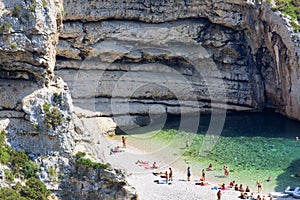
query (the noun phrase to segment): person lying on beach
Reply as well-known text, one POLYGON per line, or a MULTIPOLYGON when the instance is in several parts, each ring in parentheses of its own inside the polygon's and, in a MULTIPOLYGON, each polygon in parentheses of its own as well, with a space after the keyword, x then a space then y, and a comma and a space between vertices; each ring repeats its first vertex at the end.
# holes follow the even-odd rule
POLYGON ((155 161, 151 167, 147 167, 146 165, 145 169, 158 169, 158 167, 155 161))
POLYGON ((202 181, 194 184, 196 185, 205 186, 209 185, 210 184, 206 181, 202 181))
POLYGON ((169 186, 169 183, 165 180, 154 180, 154 183, 161 184, 168 184, 169 186))
POLYGON ((160 178, 163 178, 167 180, 168 182, 168 176, 169 178, 168 173, 167 171, 163 172, 159 172, 157 173, 153 172, 153 173, 155 176, 160 175, 160 178))
POLYGON ((136 164, 141 165, 148 165, 149 163, 149 161, 147 161, 137 160, 136 164))
POLYGON ((125 151, 118 146, 116 146, 112 149, 111 150, 110 154, 121 152, 123 152, 125 151))
POLYGON ((153 172, 153 175, 157 176, 160 175, 164 174, 166 172, 153 172))

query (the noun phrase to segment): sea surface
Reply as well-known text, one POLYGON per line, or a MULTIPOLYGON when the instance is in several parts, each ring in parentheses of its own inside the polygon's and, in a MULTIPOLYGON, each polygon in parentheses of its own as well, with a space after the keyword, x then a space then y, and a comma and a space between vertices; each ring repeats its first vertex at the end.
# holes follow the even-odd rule
MULTIPOLYGON (((271 191, 283 191, 288 185, 293 186, 300 186, 300 178, 295 177, 295 174, 300 173, 300 141, 296 141, 296 137, 300 137, 300 122, 289 119, 271 110, 267 110, 262 112, 233 112, 227 113, 219 118, 211 115, 192 116, 168 116, 164 125, 156 136, 159 139, 167 140, 178 134, 178 129, 181 132, 192 132, 196 135, 189 142, 189 147, 184 150, 183 155, 188 159, 200 162, 206 167, 210 162, 220 171, 224 165, 229 167, 232 178, 239 183, 247 181, 245 184, 255 187, 256 180, 262 182, 265 189, 271 191), (191 122, 190 124, 181 125, 182 121, 191 122), (224 123, 220 130, 220 121, 224 120, 224 123), (214 124, 218 124, 218 128, 214 128, 214 124), (206 138, 212 139, 211 143, 206 138), (266 181, 270 177, 271 181, 266 181)), ((218 179, 222 181, 221 175, 218 179)), ((155 131, 150 128, 148 131, 155 131)), ((223 181, 229 181, 228 178, 223 181)))

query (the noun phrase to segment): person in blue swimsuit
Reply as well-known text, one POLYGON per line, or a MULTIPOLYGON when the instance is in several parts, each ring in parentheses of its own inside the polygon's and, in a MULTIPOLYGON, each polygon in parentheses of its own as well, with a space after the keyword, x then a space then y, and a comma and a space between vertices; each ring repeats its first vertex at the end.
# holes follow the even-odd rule
POLYGON ((187 181, 190 181, 191 172, 190 171, 190 167, 188 167, 187 170, 187 181))

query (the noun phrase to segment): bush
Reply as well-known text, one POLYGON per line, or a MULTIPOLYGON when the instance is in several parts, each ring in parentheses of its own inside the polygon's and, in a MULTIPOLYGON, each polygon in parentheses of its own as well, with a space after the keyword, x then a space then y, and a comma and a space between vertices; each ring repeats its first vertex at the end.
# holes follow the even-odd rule
POLYGON ((92 161, 88 158, 79 158, 77 161, 78 164, 81 164, 86 166, 91 167, 95 169, 100 168, 105 169, 109 168, 109 164, 99 163, 94 162, 92 161))
POLYGON ((20 16, 21 11, 21 7, 18 3, 17 6, 16 4, 12 12, 12 16, 16 17, 20 16))
POLYGON ((63 120, 64 119, 62 114, 60 112, 58 108, 59 107, 52 107, 52 109, 50 104, 44 103, 43 105, 43 109, 45 113, 45 117, 44 122, 47 126, 47 127, 51 128, 49 127, 55 128, 56 126, 61 124, 63 120))
POLYGON ((8 22, 4 22, 4 27, 3 25, 4 29, 3 27, 4 31, 9 32, 10 32, 10 31, 12 27, 12 25, 8 22))
POLYGON ((19 192, 10 188, 1 188, 0 191, 0 199, 3 200, 29 200, 26 198, 21 196, 19 192))
POLYGON ((15 189, 9 188, 1 188, 0 191, 0 199, 3 200, 47 200, 47 198, 50 194, 49 190, 47 190, 45 184, 44 186, 43 182, 38 179, 34 178, 29 178, 31 179, 28 179, 25 186, 23 186, 18 182, 14 188, 15 189))
POLYGON ((38 167, 34 162, 29 160, 30 161, 27 161, 23 167, 23 173, 25 178, 27 179, 32 177, 36 177, 35 176, 38 171, 38 167))
POLYGON ((7 149, 1 148, 0 149, 0 163, 4 164, 8 164, 8 163, 11 159, 10 155, 7 149))
POLYGON ((4 169, 4 172, 6 180, 11 181, 9 182, 13 182, 15 177, 14 177, 13 173, 9 170, 8 169, 4 169))
POLYGON ((17 151, 13 149, 11 149, 11 158, 10 163, 11 161, 11 165, 13 168, 13 172, 16 173, 14 174, 19 173, 20 169, 20 167, 24 166, 26 162, 27 162, 29 158, 25 152, 24 151, 24 150, 17 151))
POLYGON ((42 0, 42 7, 45 8, 46 8, 47 4, 47 1, 46 0, 42 0))
POLYGON ((273 7, 273 10, 277 10, 282 12, 283 13, 292 17, 292 19, 300 21, 300 2, 297 0, 275 0, 275 7, 273 7))
POLYGON ((295 31, 298 32, 300 28, 298 24, 294 21, 292 21, 291 24, 295 31))
POLYGON ((54 168, 52 167, 51 166, 48 170, 49 174, 51 178, 56 178, 56 172, 54 168))
POLYGON ((76 159, 78 159, 86 156, 86 153, 85 152, 81 152, 79 151, 76 155, 76 159))
POLYGON ((47 198, 50 194, 49 189, 48 191, 46 187, 44 184, 41 180, 35 178, 31 178, 27 180, 26 185, 21 190, 21 195, 24 197, 28 198, 32 200, 47 200, 47 198))
POLYGON ((38 167, 33 161, 29 160, 29 158, 27 154, 26 154, 24 150, 20 150, 18 151, 13 149, 7 145, 6 146, 5 139, 5 131, 1 131, 0 134, 0 163, 8 165, 13 169, 10 176, 10 173, 9 175, 11 180, 13 176, 19 176, 21 172, 21 174, 23 174, 25 178, 30 178, 35 176, 38 171, 38 167), (20 172, 20 171, 21 166, 24 169, 20 172))
POLYGON ((5 141, 6 137, 6 131, 4 130, 3 129, 0 133, 0 147, 2 147, 7 146, 5 141))

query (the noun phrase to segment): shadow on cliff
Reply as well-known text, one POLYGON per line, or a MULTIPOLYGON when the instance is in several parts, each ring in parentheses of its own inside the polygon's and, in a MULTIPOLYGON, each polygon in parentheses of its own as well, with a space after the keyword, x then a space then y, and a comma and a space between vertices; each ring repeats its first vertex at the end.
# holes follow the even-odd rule
MULTIPOLYGON (((276 179, 277 183, 277 185, 275 189, 276 191, 280 192, 284 191, 287 186, 291 186, 294 187, 299 186, 300 188, 300 178, 299 178, 294 175, 300 173, 300 159, 297 160, 293 161, 290 165, 290 166, 285 169, 284 173, 280 174, 276 179)), ((300 142, 298 145, 300 146, 300 142)))
MULTIPOLYGON (((278 113, 273 110, 266 110, 261 112, 230 112, 226 114, 225 118, 225 122, 222 131, 222 136, 227 137, 253 137, 276 138, 290 138, 294 139, 296 136, 300 137, 300 122, 293 120, 287 118, 278 113)), ((127 129, 123 127, 116 130, 116 134, 123 134, 125 133, 130 134, 138 134, 158 130, 164 130, 171 129, 182 130, 190 132, 192 127, 194 130, 196 125, 198 127, 196 132, 199 134, 206 134, 209 126, 215 126, 211 121, 211 114, 201 114, 199 124, 194 124, 194 114, 181 116, 177 115, 168 115, 166 120, 162 120, 158 117, 150 123, 149 119, 145 125, 132 129, 125 130, 127 129), (181 122, 183 118, 191 119, 191 123, 186 125, 185 127, 179 127, 181 122)))

